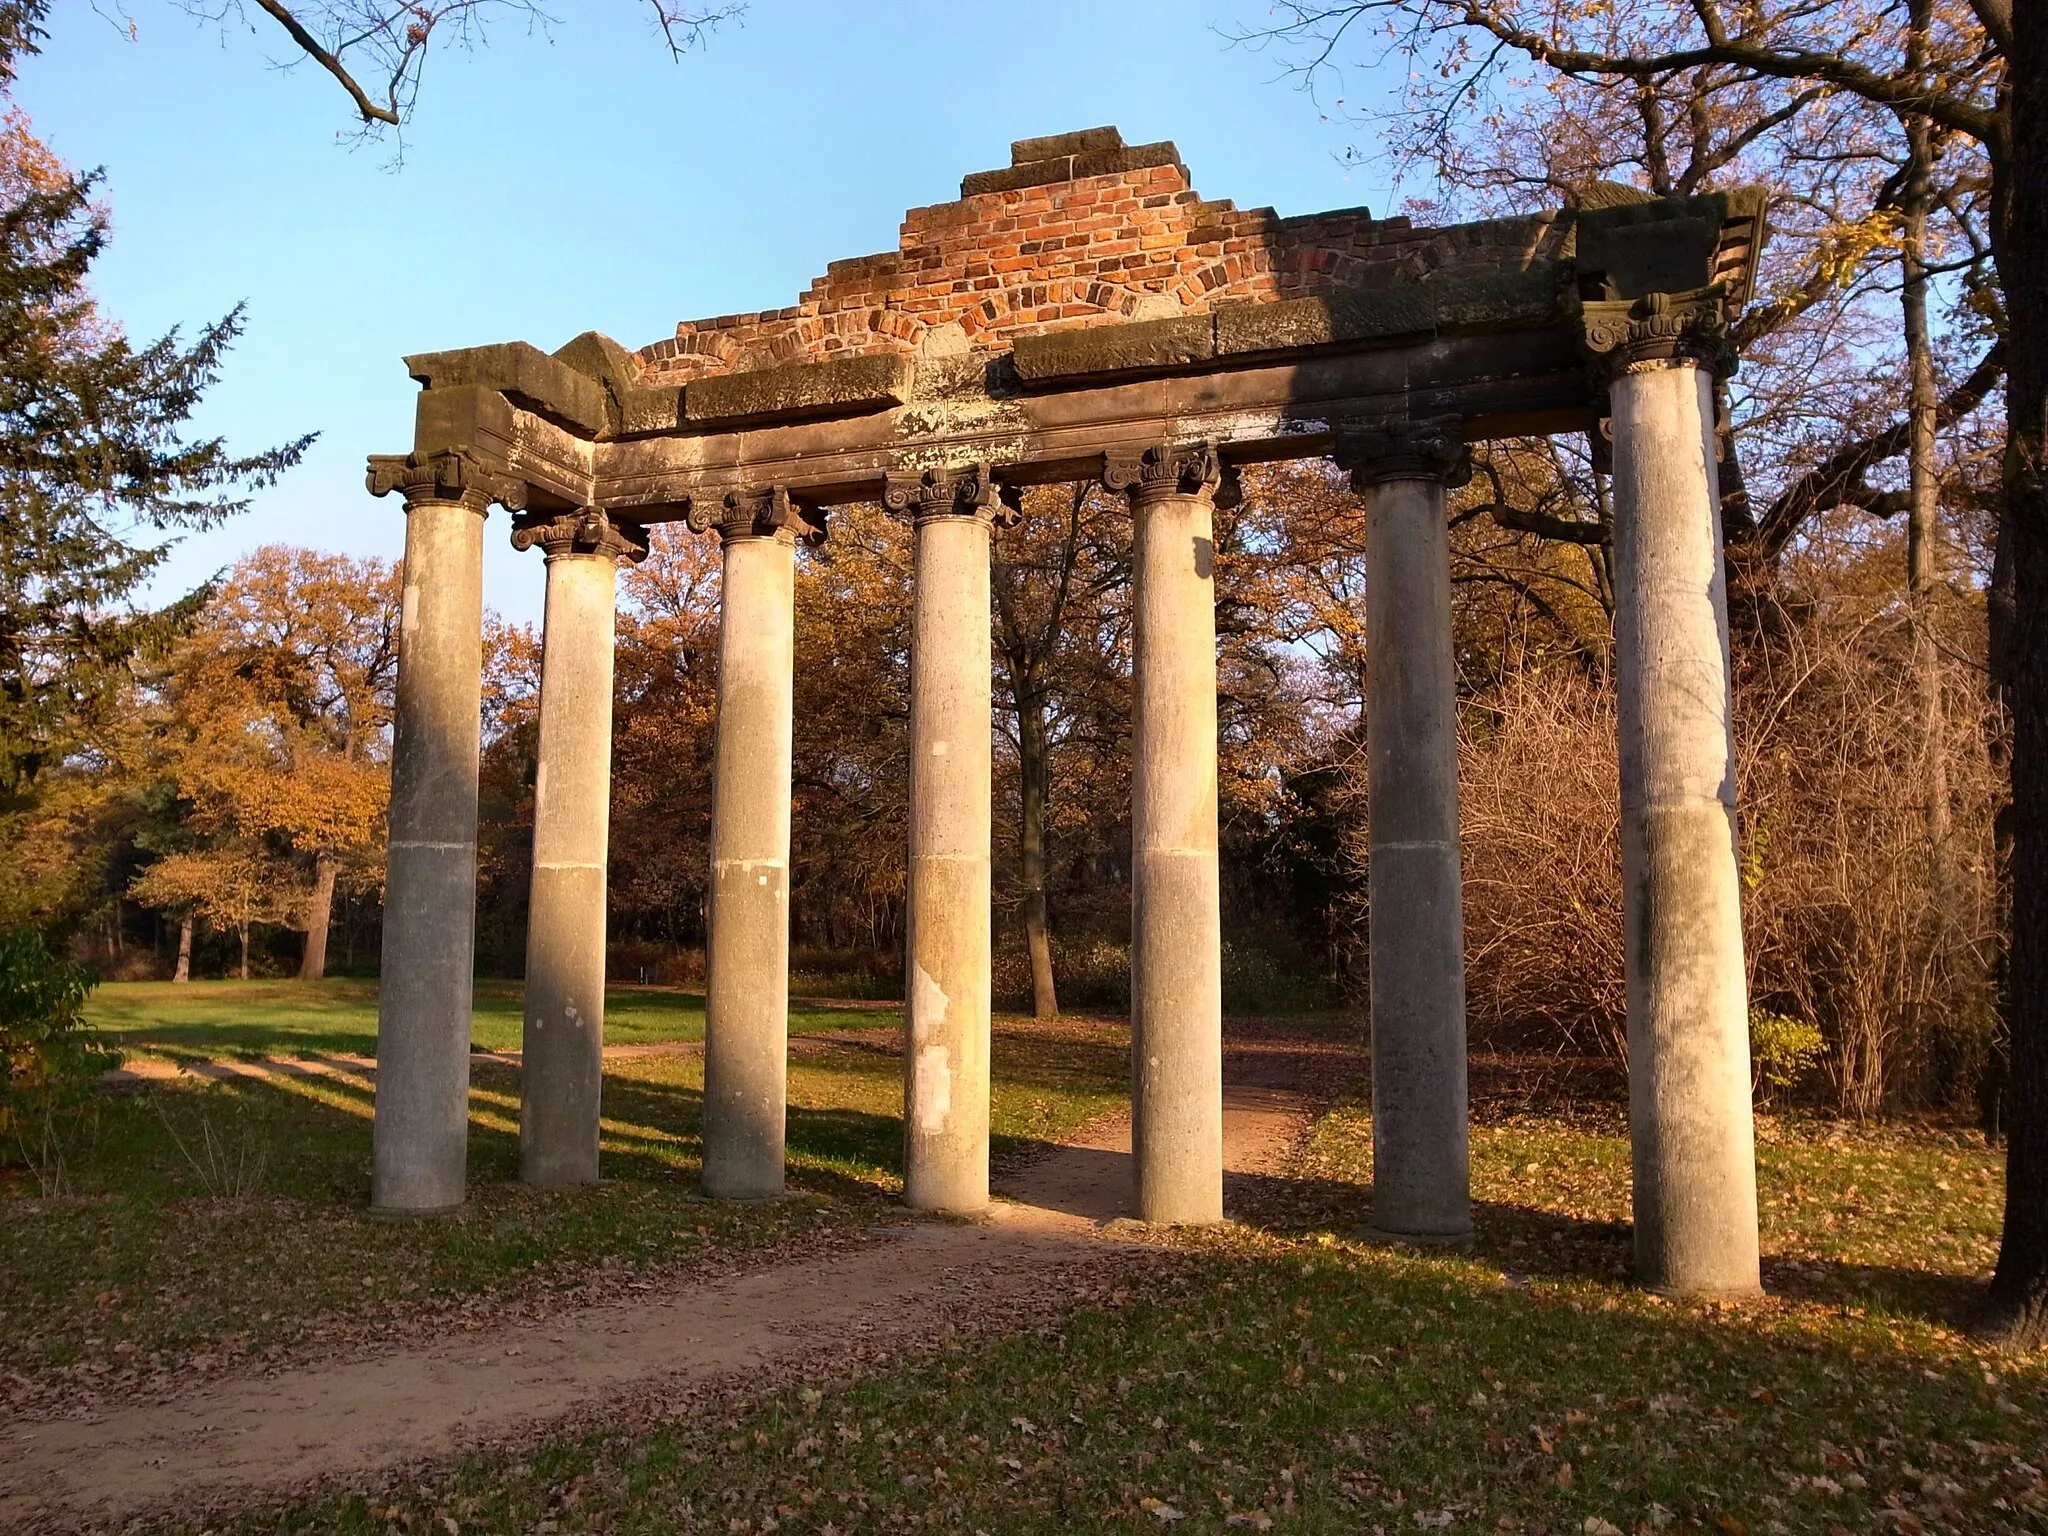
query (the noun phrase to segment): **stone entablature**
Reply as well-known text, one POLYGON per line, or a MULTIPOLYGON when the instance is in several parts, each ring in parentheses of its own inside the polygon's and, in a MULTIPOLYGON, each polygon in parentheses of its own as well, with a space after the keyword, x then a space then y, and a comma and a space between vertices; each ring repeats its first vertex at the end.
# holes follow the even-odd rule
POLYGON ((1594 428, 1619 370, 1719 358, 1721 327, 1747 301, 1764 232, 1760 189, 1660 200, 1623 186, 1592 187, 1571 208, 1425 230, 1353 209, 1286 219, 1199 198, 1171 143, 1128 147, 1112 128, 1017 143, 1011 168, 966 177, 961 200, 911 211, 898 251, 836 263, 796 308, 684 324, 681 335, 636 353, 593 331, 550 353, 518 341, 407 358, 420 384, 415 455, 458 453, 528 488, 537 514, 598 505, 640 524, 682 518, 730 493, 779 485, 800 508, 878 499, 889 478, 985 463, 1001 487, 1095 476, 1102 458, 1163 440, 1212 443, 1228 464, 1329 453, 1339 429, 1404 417, 1457 419, 1466 441, 1594 428))
POLYGON ((966 176, 960 200, 909 211, 898 250, 836 262, 790 308, 682 322, 675 336, 639 349, 643 386, 684 384, 709 374, 945 345, 1001 348, 1021 337, 1114 320, 1156 319, 1225 305, 1394 286, 1442 272, 1498 272, 1558 258, 1570 226, 1551 213, 1418 231, 1404 217, 1376 220, 1362 207, 1281 219, 1272 208, 1243 209, 1199 196, 1172 143, 1128 147, 1113 127, 1015 143, 1011 169, 966 176), (959 329, 926 343, 925 337, 950 325, 959 329))

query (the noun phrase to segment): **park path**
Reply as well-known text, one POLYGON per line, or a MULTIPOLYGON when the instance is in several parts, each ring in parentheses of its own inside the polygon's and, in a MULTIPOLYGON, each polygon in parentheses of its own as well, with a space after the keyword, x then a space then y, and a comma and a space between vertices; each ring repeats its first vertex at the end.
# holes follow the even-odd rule
MULTIPOLYGON (((138 1514, 224 1509, 303 1487, 373 1487, 398 1469, 655 1393, 685 1404, 692 1393, 742 1380, 768 1386, 830 1373, 852 1359, 1043 1307, 1048 1295, 1085 1291, 1109 1261, 1130 1262, 1140 1231, 1126 1222, 1131 1180, 1128 1119, 1119 1115, 1048 1151, 998 1184, 1002 1198, 985 1222, 909 1223, 883 1229, 854 1251, 690 1286, 659 1299, 605 1305, 330 1366, 313 1366, 270 1377, 221 1382, 169 1402, 115 1409, 89 1421, 19 1420, 0 1431, 0 1530, 112 1525, 138 1514)), ((1282 1173, 1347 1063, 1342 1052, 1307 1042, 1267 1041, 1228 1053, 1225 1104, 1227 1199, 1250 1177, 1282 1173)))

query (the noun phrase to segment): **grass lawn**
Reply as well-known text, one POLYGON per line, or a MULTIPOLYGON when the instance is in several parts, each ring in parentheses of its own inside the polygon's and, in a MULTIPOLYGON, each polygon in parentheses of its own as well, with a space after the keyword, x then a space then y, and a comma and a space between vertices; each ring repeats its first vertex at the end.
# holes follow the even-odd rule
MULTIPOLYGON (((473 1064, 469 1207, 456 1221, 400 1225, 368 1219, 371 1087, 366 1077, 187 1080, 102 1100, 67 1152, 62 1196, 47 1198, 17 1169, 0 1186, 0 1402, 46 1404, 77 1391, 115 1392, 249 1357, 274 1358, 308 1342, 343 1346, 430 1319, 474 1315, 478 1305, 529 1306, 557 1293, 627 1285, 633 1276, 896 1216, 900 1171, 901 1065, 892 1049, 825 1045, 792 1058, 788 1156, 798 1200, 766 1208, 735 1208, 697 1198, 702 1059, 662 1055, 616 1062, 606 1076, 603 1148, 607 1183, 574 1193, 537 1194, 516 1184, 518 1070, 490 1060, 473 1064)), ((1057 1031, 998 1025, 991 1107, 999 1154, 1064 1132, 1118 1104, 1126 1088, 1127 1035, 1110 1026, 1071 1026, 1057 1031)))
POLYGON ((1099 1297, 1043 1331, 932 1352, 853 1386, 797 1385, 735 1417, 633 1426, 470 1459, 449 1477, 383 1494, 310 1503, 244 1521, 243 1530, 737 1532, 1274 1530, 1316 1532, 1772 1533, 2048 1532, 2048 1357, 2015 1358, 1979 1349, 1950 1325, 1996 1234, 1998 1158, 1970 1136, 1767 1121, 1761 1157, 1771 1298, 1742 1305, 1667 1302, 1631 1289, 1613 1273, 1626 1258, 1626 1149, 1616 1112, 1482 1115, 1473 1137, 1481 1242, 1468 1254, 1371 1247, 1353 1236, 1369 1210, 1370 1121, 1362 1106, 1327 1116, 1294 1176, 1265 1181, 1256 1222, 1189 1237, 1128 1292, 1099 1297))
MULTIPOLYGON (((335 1053, 374 1055, 378 991, 376 982, 332 977, 322 981, 224 981, 103 983, 85 1005, 88 1018, 126 1050, 173 1056, 282 1056, 335 1053)), ((606 1041, 611 1044, 642 1044, 703 1038, 703 995, 664 987, 615 985, 606 990, 606 1041)), ((482 1049, 511 1050, 519 1048, 523 1014, 523 983, 481 979, 476 985, 471 1039, 482 1049)), ((899 1022, 899 1012, 809 1007, 798 1001, 791 1007, 790 1028, 796 1034, 887 1026, 899 1022)))

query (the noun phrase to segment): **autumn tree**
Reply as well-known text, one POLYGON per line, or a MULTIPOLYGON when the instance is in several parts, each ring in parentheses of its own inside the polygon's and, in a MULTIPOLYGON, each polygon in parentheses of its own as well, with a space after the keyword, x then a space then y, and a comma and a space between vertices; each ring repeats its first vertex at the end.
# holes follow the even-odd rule
POLYGON ((1052 1019, 1059 1011, 1049 895, 1055 749, 1079 742, 1089 718, 1101 715, 1085 702, 1103 695, 1101 665, 1115 658, 1088 643, 1105 629, 1105 607, 1129 580, 1128 536, 1110 520, 1122 509, 1109 506, 1101 489, 1091 483, 1027 489, 1017 497, 1017 516, 995 531, 991 573, 999 727, 1015 767, 1015 841, 1021 922, 1035 1017, 1052 1019))
POLYGON ((337 881, 376 885, 388 793, 388 738, 397 660, 398 582, 390 564, 267 545, 238 562, 175 657, 165 686, 167 719, 159 738, 163 774, 191 805, 190 821, 204 844, 167 855, 137 880, 137 898, 232 924, 244 939, 254 922, 290 922, 307 933, 299 976, 310 981, 325 975, 327 940, 337 881), (217 894, 205 892, 211 869, 217 894))

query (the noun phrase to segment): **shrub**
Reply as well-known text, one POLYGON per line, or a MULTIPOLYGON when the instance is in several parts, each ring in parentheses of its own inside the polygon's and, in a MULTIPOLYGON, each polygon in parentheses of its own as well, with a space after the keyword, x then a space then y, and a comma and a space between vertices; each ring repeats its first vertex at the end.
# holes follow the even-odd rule
POLYGON ((1776 1093, 1794 1087, 1822 1058, 1827 1044, 1819 1028, 1805 1020, 1759 1008, 1752 1008, 1748 1017, 1753 1091, 1767 1100, 1776 1093))
POLYGON ((32 1156, 31 1138, 47 1141, 53 1117, 82 1103, 101 1074, 120 1064, 121 1056, 84 1019, 81 1005, 95 983, 90 973, 50 951, 41 934, 31 928, 0 932, 0 1112, 0 1157, 19 1149, 24 1156, 32 1156))

